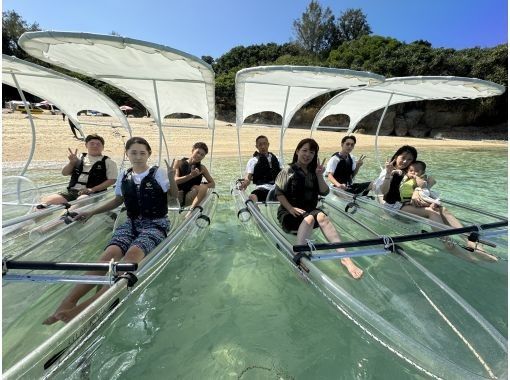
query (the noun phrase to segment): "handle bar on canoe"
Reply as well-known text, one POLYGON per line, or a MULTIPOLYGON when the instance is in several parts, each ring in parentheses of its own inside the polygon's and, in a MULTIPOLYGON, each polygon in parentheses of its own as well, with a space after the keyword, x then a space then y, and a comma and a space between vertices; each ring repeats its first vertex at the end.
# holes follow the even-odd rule
MULTIPOLYGON (((369 246, 383 244, 387 244, 388 242, 397 243, 434 238, 453 235, 469 232, 477 233, 484 230, 507 226, 509 221, 501 221, 479 225, 474 225, 458 228, 423 233, 389 237, 383 236, 378 238, 354 241, 348 242, 328 243, 314 244, 314 250, 324 250, 342 248, 347 248, 369 246)), ((293 252, 307 252, 311 250, 310 245, 304 244, 306 245, 293 245, 293 252)))
POLYGON ((107 271, 111 269, 116 272, 123 271, 136 271, 138 267, 138 263, 100 262, 73 262, 69 263, 63 262, 33 261, 25 261, 3 260, 2 265, 2 273, 5 274, 10 269, 44 270, 59 270, 82 271, 107 271))

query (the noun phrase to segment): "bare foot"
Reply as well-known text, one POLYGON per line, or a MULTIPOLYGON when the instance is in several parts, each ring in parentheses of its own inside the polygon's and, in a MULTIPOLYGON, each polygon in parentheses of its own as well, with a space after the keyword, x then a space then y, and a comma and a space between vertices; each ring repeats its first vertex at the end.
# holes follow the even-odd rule
POLYGON ((361 278, 363 274, 363 270, 355 265, 352 261, 352 260, 348 258, 345 258, 341 260, 342 265, 344 265, 350 274, 354 279, 358 279, 361 278))
POLYGON ((473 254, 478 258, 485 261, 494 262, 498 261, 497 257, 485 251, 484 249, 472 242, 469 242, 468 245, 472 250, 473 248, 473 254))
POLYGON ((65 310, 69 310, 75 308, 76 304, 72 302, 64 300, 59 306, 55 312, 55 313, 50 316, 41 323, 45 325, 50 325, 55 323, 61 320, 58 316, 59 313, 65 310))
POLYGON ((55 314, 55 318, 64 322, 64 323, 68 323, 69 322, 81 312, 81 311, 86 307, 81 304, 73 308, 60 311, 56 313, 55 314))

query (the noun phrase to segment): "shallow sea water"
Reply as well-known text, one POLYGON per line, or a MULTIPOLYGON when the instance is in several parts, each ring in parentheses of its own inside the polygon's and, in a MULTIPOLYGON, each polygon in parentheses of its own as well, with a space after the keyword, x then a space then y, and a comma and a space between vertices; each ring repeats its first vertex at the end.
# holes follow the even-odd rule
MULTIPOLYGON (((125 310, 105 332, 90 356, 71 377, 77 379, 138 379, 142 377, 154 379, 396 379, 421 378, 425 375, 376 342, 342 315, 292 269, 287 261, 261 237, 253 234, 237 220, 235 207, 229 191, 231 181, 239 176, 238 158, 221 159, 215 158, 212 175, 217 179, 220 198, 209 232, 198 249, 190 249, 184 245, 164 272, 136 299, 131 300, 125 310)), ((425 161, 438 181, 437 187, 444 197, 474 204, 500 214, 507 215, 507 149, 478 150, 462 149, 448 150, 421 151, 420 158, 425 161)), ((370 154, 358 181, 373 179, 380 171, 373 161, 371 152, 356 152, 370 154)), ((486 301, 507 304, 507 292, 498 292, 498 299, 486 300, 491 294, 477 294, 477 287, 473 287, 471 297, 475 299, 485 297, 486 301)), ((478 281, 492 281, 488 271, 485 278, 477 276, 478 281)), ((493 285, 507 287, 507 283, 493 285)), ((450 276, 457 276, 453 269, 450 276)), ((34 174, 42 174, 35 169, 34 174)))

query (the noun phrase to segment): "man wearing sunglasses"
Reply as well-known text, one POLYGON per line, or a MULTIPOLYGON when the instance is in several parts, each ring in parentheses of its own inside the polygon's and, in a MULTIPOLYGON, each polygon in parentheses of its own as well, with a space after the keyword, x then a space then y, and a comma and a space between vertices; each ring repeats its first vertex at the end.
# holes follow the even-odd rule
POLYGON ((341 151, 334 154, 328 162, 325 171, 328 179, 335 187, 351 193, 367 195, 371 188, 372 182, 353 183, 353 181, 363 163, 366 156, 364 154, 358 159, 351 154, 356 143, 356 139, 355 136, 349 135, 343 137, 341 141, 341 151))

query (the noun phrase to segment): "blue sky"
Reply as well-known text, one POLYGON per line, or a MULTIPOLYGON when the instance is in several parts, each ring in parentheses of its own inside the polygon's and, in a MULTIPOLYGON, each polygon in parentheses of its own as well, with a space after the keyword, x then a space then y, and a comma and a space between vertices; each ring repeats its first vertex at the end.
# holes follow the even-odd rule
MULTIPOLYGON (((305 10, 311 0, 144 0, 90 0, 84 1, 62 0, 3 0, 3 10, 15 10, 29 24, 37 22, 43 30, 74 31, 109 34, 114 31, 123 36, 165 45, 198 56, 208 55, 217 58, 236 46, 259 44, 272 42, 281 43, 289 42, 294 36, 292 24, 305 10)), ((374 34, 392 37, 405 42, 410 42, 421 39, 431 42, 433 46, 459 49, 478 46, 491 47, 508 41, 508 4, 506 0, 318 0, 323 7, 330 7, 336 17, 347 8, 361 8, 366 15, 374 34)))

